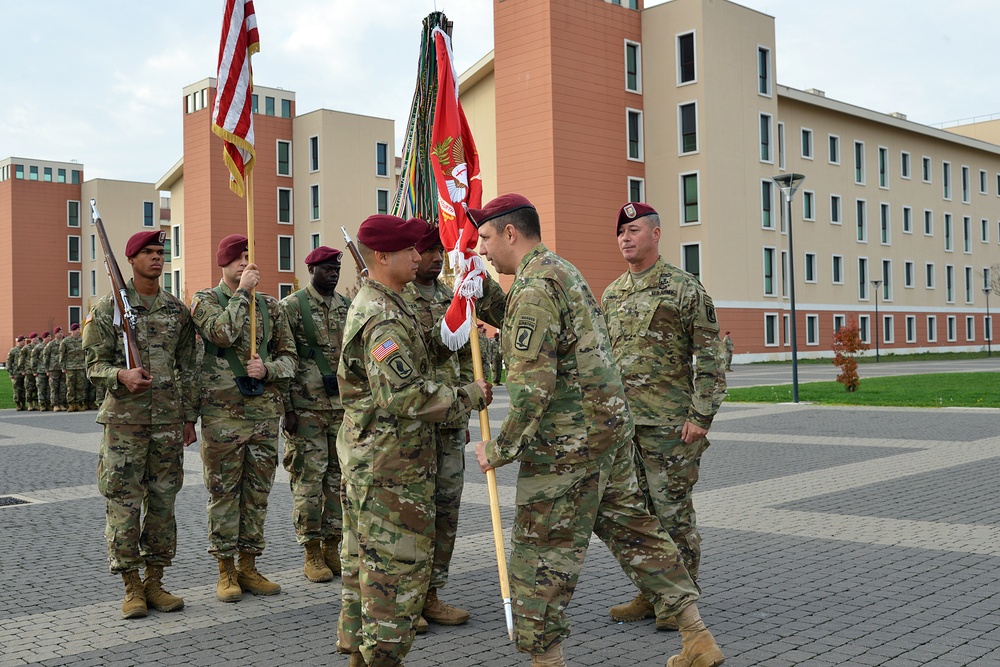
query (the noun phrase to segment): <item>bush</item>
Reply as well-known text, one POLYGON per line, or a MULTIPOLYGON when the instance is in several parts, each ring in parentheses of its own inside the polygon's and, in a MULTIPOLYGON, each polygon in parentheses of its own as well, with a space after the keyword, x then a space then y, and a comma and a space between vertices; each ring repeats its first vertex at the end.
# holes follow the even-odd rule
POLYGON ((862 342, 858 325, 852 317, 846 325, 842 326, 834 335, 833 350, 835 354, 833 364, 841 369, 841 373, 837 376, 837 382, 843 384, 847 392, 853 392, 857 390, 860 384, 860 379, 857 372, 858 363, 856 358, 871 347, 862 342))

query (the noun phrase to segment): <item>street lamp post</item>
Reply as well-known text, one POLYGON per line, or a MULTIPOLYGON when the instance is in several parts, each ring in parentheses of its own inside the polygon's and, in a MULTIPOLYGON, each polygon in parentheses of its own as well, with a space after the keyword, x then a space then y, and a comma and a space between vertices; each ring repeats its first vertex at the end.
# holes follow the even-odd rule
POLYGON ((875 335, 876 357, 876 362, 879 363, 879 339, 880 335, 879 328, 880 324, 879 319, 878 303, 879 295, 879 288, 883 281, 881 280, 872 280, 870 281, 874 288, 875 294, 875 335))
POLYGON ((805 178, 803 174, 791 173, 776 176, 771 179, 778 185, 784 197, 786 205, 786 212, 788 227, 790 305, 791 331, 793 403, 799 403, 797 356, 797 338, 794 263, 794 258, 792 220, 792 197, 805 178))
POLYGON ((984 333, 986 334, 986 338, 988 353, 988 357, 991 357, 992 322, 990 314, 989 303, 989 296, 991 292, 991 287, 988 286, 983 288, 983 292, 986 297, 986 319, 984 329, 984 333))

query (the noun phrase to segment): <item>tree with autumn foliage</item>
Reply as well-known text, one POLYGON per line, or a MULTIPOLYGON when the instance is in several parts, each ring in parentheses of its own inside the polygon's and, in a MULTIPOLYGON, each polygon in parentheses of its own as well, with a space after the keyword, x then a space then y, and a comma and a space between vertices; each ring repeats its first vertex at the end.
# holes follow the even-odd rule
POLYGON ((833 364, 841 369, 841 373, 837 376, 837 381, 844 385, 847 392, 853 392, 857 390, 860 384, 860 379, 857 372, 857 358, 871 347, 862 341, 859 328, 855 320, 852 318, 834 334, 833 350, 835 354, 833 364))

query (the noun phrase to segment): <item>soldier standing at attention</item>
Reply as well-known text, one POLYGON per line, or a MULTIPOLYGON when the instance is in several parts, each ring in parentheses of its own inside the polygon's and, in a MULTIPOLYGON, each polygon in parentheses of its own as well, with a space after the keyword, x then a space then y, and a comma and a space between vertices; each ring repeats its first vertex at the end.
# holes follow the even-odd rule
POLYGON ((24 346, 19 353, 18 358, 18 367, 24 378, 25 398, 25 404, 28 411, 35 411, 39 410, 37 395, 37 386, 36 377, 34 371, 32 355, 39 340, 37 332, 32 332, 28 337, 24 346))
POLYGON ((176 551, 175 498, 183 483, 183 447, 195 442, 196 407, 194 329, 185 304, 158 286, 163 267, 163 231, 134 233, 124 251, 133 269, 133 278, 127 285, 127 297, 139 316, 135 331, 142 366, 127 370, 121 329, 114 324, 114 295, 103 296, 89 316, 82 344, 86 354, 89 380, 108 390, 96 420, 104 426, 97 472, 99 490, 107 501, 106 537, 111 572, 123 576, 126 592, 121 611, 124 618, 146 617, 148 605, 163 613, 183 608, 184 600, 165 591, 162 584, 163 569, 170 565, 176 551), (145 580, 139 580, 139 569, 145 567, 145 580))
MULTIPOLYGON (((660 217, 650 205, 630 202, 620 209, 617 220, 617 241, 630 269, 606 289, 602 302, 616 365, 620 368, 631 412, 636 423, 634 439, 637 475, 649 509, 660 521, 680 551, 687 571, 695 581, 699 570, 701 537, 697 529, 691 491, 698 479, 701 456, 709 444, 706 435, 725 395, 725 380, 717 355, 719 329, 713 303, 696 277, 663 261, 659 256, 660 217)), ((656 616, 659 629, 676 629, 676 620, 659 613, 641 590, 633 601, 610 608, 610 615, 617 621, 635 621, 656 616)))
POLYGON ((24 375, 20 368, 20 353, 25 343, 25 336, 18 336, 15 340, 15 346, 11 348, 6 361, 6 367, 10 376, 14 401, 17 410, 22 411, 26 410, 24 386, 24 375))
POLYGON ((500 331, 496 331, 493 336, 491 343, 491 373, 494 384, 499 385, 503 384, 502 379, 502 370, 503 366, 502 357, 502 347, 500 337, 500 331))
POLYGON ((725 371, 730 373, 734 348, 734 344, 730 336, 731 331, 726 331, 723 341, 723 348, 725 371))
POLYGON ((479 227, 482 251, 500 273, 516 276, 508 295, 502 336, 511 408, 495 439, 477 444, 476 455, 483 471, 520 461, 510 567, 517 649, 532 655, 532 665, 563 667, 562 643, 571 632, 565 613, 574 591, 593 532, 604 541, 632 581, 680 619, 682 652, 668 660, 667 667, 714 667, 725 659, 700 617, 694 601, 700 596, 667 532, 645 507, 639 494, 631 449, 633 426, 623 386, 612 357, 608 333, 597 302, 579 270, 541 244, 540 221, 534 206, 522 195, 508 194, 489 202, 484 209, 468 212, 479 227))
POLYGON ((73 323, 70 328, 70 335, 64 338, 60 345, 60 364, 65 372, 67 407, 68 412, 83 411, 86 407, 86 387, 88 383, 85 372, 85 354, 81 345, 81 331, 78 323, 73 323))
POLYGON ((55 327, 53 340, 48 343, 44 351, 44 356, 46 363, 49 388, 50 404, 55 412, 67 410, 66 397, 66 386, 65 379, 59 356, 60 345, 65 336, 61 327, 55 327))
POLYGON ((350 301, 336 292, 343 252, 321 245, 304 258, 311 277, 310 284, 280 301, 298 350, 298 368, 284 397, 284 448, 283 465, 288 472, 293 499, 293 522, 298 543, 305 548, 304 574, 312 582, 327 582, 341 572, 339 551, 342 535, 341 475, 335 440, 344 417, 335 374, 339 360, 343 330, 350 301))
POLYGON ((207 507, 210 554, 218 559, 217 598, 224 602, 240 601, 243 590, 260 595, 274 595, 280 592, 280 585, 265 578, 256 568, 256 559, 265 547, 264 529, 268 500, 278 461, 278 432, 286 384, 294 375, 297 364, 295 343, 278 300, 254 290, 260 278, 256 265, 248 262, 247 237, 238 234, 224 237, 217 248, 217 263, 222 269, 222 278, 216 288, 197 291, 190 309, 197 331, 206 345, 200 375, 200 412, 202 420, 204 480, 210 496, 207 507), (246 387, 258 381, 263 393, 245 396, 235 380, 239 377, 246 387), (251 334, 249 318, 250 301, 256 297, 256 331, 251 334), (250 358, 251 335, 256 338, 257 352, 250 358), (233 562, 238 553, 238 568, 233 562))
POLYGON ((491 385, 482 379, 459 387, 442 384, 431 377, 431 361, 419 323, 400 293, 415 276, 421 258, 414 245, 427 233, 427 223, 385 215, 372 215, 363 222, 358 233, 358 246, 369 272, 349 310, 337 378, 346 414, 337 442, 345 487, 342 607, 338 627, 338 652, 351 654, 350 667, 399 665, 410 648, 428 589, 434 552, 435 518, 434 495, 437 451, 432 423, 450 423, 492 401, 491 385))
POLYGON ((52 340, 50 331, 46 331, 42 334, 40 342, 35 345, 31 353, 31 366, 34 376, 36 387, 39 410, 44 411, 52 411, 52 406, 50 400, 48 377, 48 363, 45 357, 45 351, 48 344, 52 340))

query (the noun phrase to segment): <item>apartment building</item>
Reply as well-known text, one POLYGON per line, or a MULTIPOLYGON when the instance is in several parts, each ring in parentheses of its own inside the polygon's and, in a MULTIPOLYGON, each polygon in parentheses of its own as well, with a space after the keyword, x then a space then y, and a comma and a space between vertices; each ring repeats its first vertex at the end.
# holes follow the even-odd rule
POLYGON ((938 349, 979 350, 991 334, 984 292, 1000 250, 1000 122, 938 129, 908 121, 902 113, 880 113, 828 98, 821 90, 800 91, 778 84, 774 18, 726 0, 673 0, 645 10, 641 0, 509 0, 495 4, 495 49, 460 78, 463 105, 481 110, 468 115, 485 164, 495 160, 496 172, 483 171, 486 192, 521 192, 537 204, 542 219, 544 243, 579 266, 597 295, 626 268, 613 238, 615 213, 625 201, 642 200, 656 207, 662 218, 661 256, 699 277, 715 300, 721 328, 732 331, 738 361, 790 358, 790 283, 794 269, 799 356, 830 356, 833 333, 850 318, 858 322, 864 339, 881 350, 902 353, 938 349), (797 172, 807 177, 794 197, 790 224, 774 176, 797 172), (789 257, 789 224, 793 225, 794 257, 789 257), (494 116, 482 109, 494 100, 494 116))

